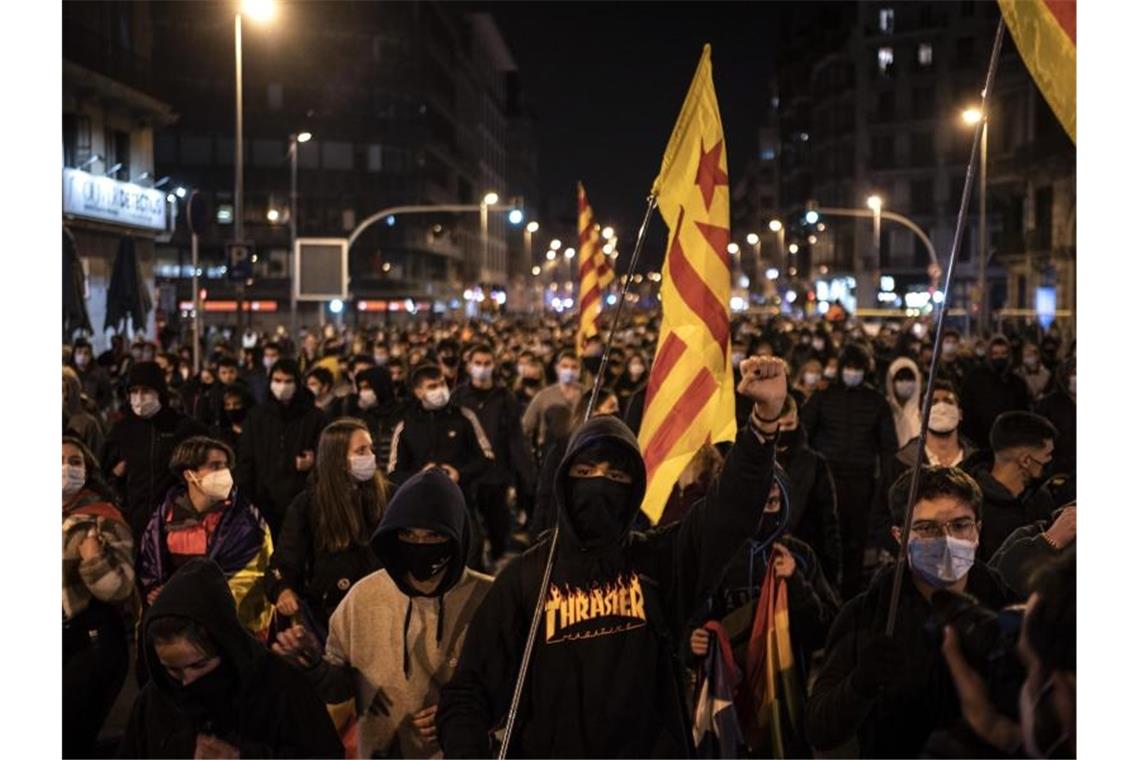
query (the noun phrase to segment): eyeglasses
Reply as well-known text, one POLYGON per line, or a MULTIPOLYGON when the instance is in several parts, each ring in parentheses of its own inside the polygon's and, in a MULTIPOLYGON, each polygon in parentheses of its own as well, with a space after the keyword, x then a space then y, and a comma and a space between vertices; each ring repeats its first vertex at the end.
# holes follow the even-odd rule
POLYGON ((571 466, 568 473, 571 478, 587 478, 604 477, 615 482, 626 484, 632 484, 634 480, 632 476, 622 471, 613 469, 603 469, 599 464, 579 463, 571 466))
POLYGON ((911 531, 919 537, 928 539, 939 537, 945 533, 956 538, 971 538, 977 529, 978 523, 972 518, 963 517, 948 521, 923 520, 914 522, 911 527, 911 531))

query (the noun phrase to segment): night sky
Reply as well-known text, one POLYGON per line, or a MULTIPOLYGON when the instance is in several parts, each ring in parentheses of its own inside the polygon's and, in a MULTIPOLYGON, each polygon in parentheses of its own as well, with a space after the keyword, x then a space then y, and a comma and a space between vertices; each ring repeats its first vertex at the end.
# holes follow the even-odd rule
MULTIPOLYGON (((486 2, 470 6, 493 13, 519 67, 526 98, 538 116, 540 178, 546 215, 574 220, 576 181, 583 181, 599 223, 614 225, 621 239, 621 269, 626 266, 645 207, 645 201, 705 43, 712 44, 713 76, 726 136, 730 180, 742 175, 750 155, 757 150, 757 131, 766 109, 775 51, 777 4, 756 2, 653 3, 649 2, 486 2)), ((659 267, 666 240, 666 227, 655 211, 640 270, 659 267)), ((536 249, 549 239, 543 230, 536 237, 536 249)))

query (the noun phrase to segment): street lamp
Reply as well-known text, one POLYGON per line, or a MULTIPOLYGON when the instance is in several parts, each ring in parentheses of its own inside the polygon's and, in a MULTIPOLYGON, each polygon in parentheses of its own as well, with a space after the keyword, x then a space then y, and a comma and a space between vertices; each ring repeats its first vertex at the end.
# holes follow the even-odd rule
POLYGON ((793 254, 797 254, 799 250, 799 246, 793 242, 788 248, 789 253, 793 254))
POLYGON ((750 245, 754 246, 758 244, 760 240, 759 236, 755 233, 749 233, 746 237, 746 242, 750 245))
POLYGON ((989 304, 987 274, 989 251, 986 223, 986 204, 988 133, 988 119, 980 109, 972 107, 962 112, 962 119, 967 125, 976 126, 980 121, 982 125, 979 170, 979 222, 980 254, 978 260, 978 286, 981 293, 981 301, 978 320, 979 334, 988 324, 988 308, 989 304))
MULTIPOLYGON (((881 215, 883 203, 882 197, 876 194, 872 194, 867 199, 866 203, 868 207, 873 213, 873 241, 874 259, 876 268, 875 275, 875 279, 877 282, 882 271, 881 250, 881 215)), ((858 283, 858 271, 856 271, 856 279, 858 283)), ((856 253, 856 262, 859 258, 856 253)))
MULTIPOLYGON (((272 0, 244 0, 234 18, 235 86, 235 119, 234 164, 235 179, 234 206, 235 223, 234 228, 235 243, 241 243, 244 239, 243 185, 243 122, 242 21, 243 15, 248 15, 254 22, 263 23, 271 21, 276 14, 276 3, 272 0)), ((243 291, 245 286, 239 285, 237 325, 241 331, 243 291)))
POLYGON ((607 241, 611 239, 614 235, 614 231, 612 227, 607 226, 602 229, 601 234, 602 238, 607 241))
POLYGON ((573 259, 577 251, 573 248, 568 248, 564 251, 564 255, 567 260, 573 259))
POLYGON ((482 281, 485 277, 489 255, 488 214, 488 207, 498 203, 499 197, 497 193, 492 191, 485 194, 480 205, 481 241, 482 239, 482 256, 481 269, 478 280, 482 281))
MULTIPOLYGON (((295 270, 295 252, 297 236, 298 190, 298 145, 310 141, 314 135, 307 131, 303 131, 290 136, 289 156, 290 160, 290 210, 289 217, 291 250, 290 254, 291 270, 295 270)), ((297 306, 295 284, 290 281, 290 324, 291 334, 296 335, 297 331, 297 306)), ((298 277, 297 271, 292 271, 292 278, 298 277)))
POLYGON ((545 255, 547 261, 554 261, 557 255, 554 250, 548 250, 545 255))
POLYGON ((561 248, 562 244, 559 239, 554 239, 550 241, 549 246, 550 250, 557 251, 561 248))
POLYGON ((774 219, 769 222, 769 229, 773 232, 777 234, 778 242, 778 256, 777 263, 786 258, 785 243, 785 227, 778 219, 774 219))
POLYGON ((739 245, 734 242, 730 242, 727 246, 727 252, 731 255, 736 256, 740 250, 739 245))

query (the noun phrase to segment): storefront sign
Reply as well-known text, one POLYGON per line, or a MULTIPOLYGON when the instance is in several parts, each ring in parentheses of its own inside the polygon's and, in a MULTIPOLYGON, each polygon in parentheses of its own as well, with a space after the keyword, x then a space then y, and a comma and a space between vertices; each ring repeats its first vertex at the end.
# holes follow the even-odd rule
POLYGON ((167 229, 168 202, 165 194, 161 191, 92 174, 77 169, 63 168, 63 214, 137 228, 141 228, 161 232, 167 229))

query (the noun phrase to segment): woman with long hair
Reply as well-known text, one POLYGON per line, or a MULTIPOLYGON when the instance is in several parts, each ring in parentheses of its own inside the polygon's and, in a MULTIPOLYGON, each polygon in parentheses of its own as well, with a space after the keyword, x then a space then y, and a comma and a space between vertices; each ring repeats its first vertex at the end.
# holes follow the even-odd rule
POLYGON ((355 582, 379 568, 369 543, 386 507, 388 483, 378 469, 373 440, 367 426, 359 419, 341 418, 326 427, 319 440, 316 465, 308 486, 289 506, 276 550, 271 563, 269 592, 279 615, 291 617, 303 612, 322 640, 331 614, 355 582))
POLYGON ((62 437, 63 639, 63 757, 93 757, 96 738, 126 677, 129 660, 127 626, 124 619, 134 588, 132 531, 114 503, 110 490, 101 480, 99 463, 88 447, 76 437, 62 437))

